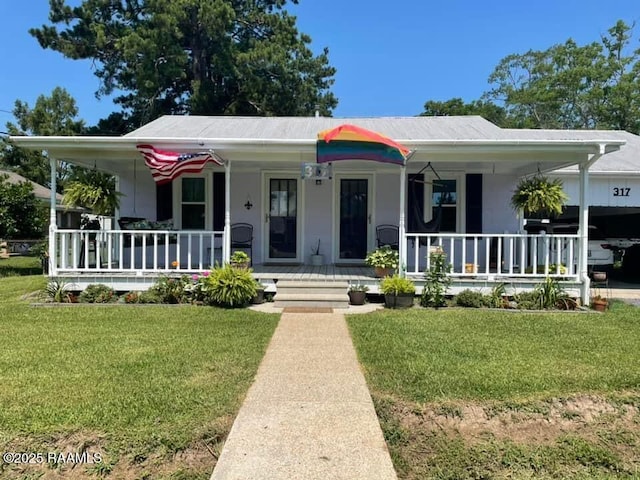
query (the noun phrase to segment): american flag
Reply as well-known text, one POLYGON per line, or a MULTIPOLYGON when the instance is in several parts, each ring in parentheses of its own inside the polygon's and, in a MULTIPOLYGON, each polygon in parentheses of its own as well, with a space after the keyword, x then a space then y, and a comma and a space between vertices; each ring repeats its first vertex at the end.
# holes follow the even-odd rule
POLYGON ((201 172, 207 162, 213 162, 219 165, 223 164, 221 160, 212 152, 185 153, 185 154, 161 150, 156 148, 151 145, 138 145, 137 148, 144 157, 145 163, 151 172, 156 184, 161 185, 170 182, 179 176, 184 173, 196 173, 201 172))

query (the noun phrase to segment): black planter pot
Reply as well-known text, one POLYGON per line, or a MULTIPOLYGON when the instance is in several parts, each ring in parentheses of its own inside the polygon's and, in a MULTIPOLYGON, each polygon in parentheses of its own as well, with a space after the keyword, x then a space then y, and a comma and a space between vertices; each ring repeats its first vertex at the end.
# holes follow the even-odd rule
POLYGON ((366 299, 366 292, 362 291, 350 291, 348 293, 351 305, 362 305, 365 303, 366 299))
POLYGON ((407 293, 405 294, 397 294, 399 295, 391 294, 385 294, 385 307, 390 308, 408 308, 413 306, 414 302, 414 294, 407 293))
POLYGON ((256 293, 252 300, 252 304, 260 304, 264 303, 264 292, 266 292, 262 289, 263 290, 256 290, 256 293))

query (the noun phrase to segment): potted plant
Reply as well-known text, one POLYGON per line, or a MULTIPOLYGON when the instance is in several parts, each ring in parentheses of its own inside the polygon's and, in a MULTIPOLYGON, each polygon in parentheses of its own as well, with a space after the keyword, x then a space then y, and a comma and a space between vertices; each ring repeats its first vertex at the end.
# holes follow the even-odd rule
POLYGON ((387 245, 368 253, 365 258, 365 263, 370 266, 374 267, 375 276, 379 278, 390 276, 397 269, 399 262, 398 252, 387 245))
POLYGON ((413 306, 415 291, 415 286, 413 282, 406 278, 395 275, 393 276, 383 278, 380 285, 380 289, 385 298, 385 306, 388 308, 405 308, 413 306))
POLYGON ((511 204, 516 211, 526 217, 539 213, 546 217, 561 214, 564 206, 568 199, 567 195, 563 189, 563 182, 559 179, 550 179, 542 175, 538 174, 531 177, 521 179, 515 189, 511 199, 511 204))
POLYGON ((363 305, 366 300, 366 292, 370 289, 365 285, 355 284, 357 285, 350 285, 348 292, 349 297, 351 305, 363 305))
POLYGON ((260 304, 264 303, 265 299, 264 297, 265 291, 266 286, 262 284, 256 280, 255 283, 255 290, 256 292, 252 300, 253 305, 254 304, 260 304))
POLYGON ((607 309, 608 303, 607 299, 598 294, 597 294, 591 298, 591 304, 594 310, 599 311, 605 311, 607 309))
POLYGON ((320 253, 320 239, 318 239, 317 243, 311 250, 310 260, 310 264, 314 266, 320 266, 324 264, 324 257, 325 256, 320 253))
POLYGON ((245 252, 238 250, 231 255, 230 259, 230 263, 233 267, 238 268, 246 269, 249 267, 251 259, 245 252))

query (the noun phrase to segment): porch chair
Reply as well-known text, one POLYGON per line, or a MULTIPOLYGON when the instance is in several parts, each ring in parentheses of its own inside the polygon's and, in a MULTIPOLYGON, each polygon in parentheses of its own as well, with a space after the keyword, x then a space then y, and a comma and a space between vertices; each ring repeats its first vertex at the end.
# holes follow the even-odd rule
POLYGON ((252 258, 253 229, 252 225, 248 223, 235 223, 231 225, 231 249, 249 250, 248 256, 252 258))
POLYGON ((390 246, 394 250, 398 250, 399 246, 399 227, 394 225, 386 224, 383 224, 376 226, 376 239, 378 248, 385 246, 390 246))

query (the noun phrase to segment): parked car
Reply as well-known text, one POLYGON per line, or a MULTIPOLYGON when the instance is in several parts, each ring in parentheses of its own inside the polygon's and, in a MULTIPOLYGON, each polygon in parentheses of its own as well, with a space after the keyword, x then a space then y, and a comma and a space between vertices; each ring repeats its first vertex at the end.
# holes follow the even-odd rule
MULTIPOLYGON (((610 272, 613 268, 614 262, 614 246, 609 243, 603 233, 595 226, 590 225, 588 232, 588 258, 587 262, 589 270, 600 271, 606 271, 610 272)), ((576 234, 578 230, 578 224, 549 224, 546 229, 547 233, 559 235, 566 234, 576 234)))

